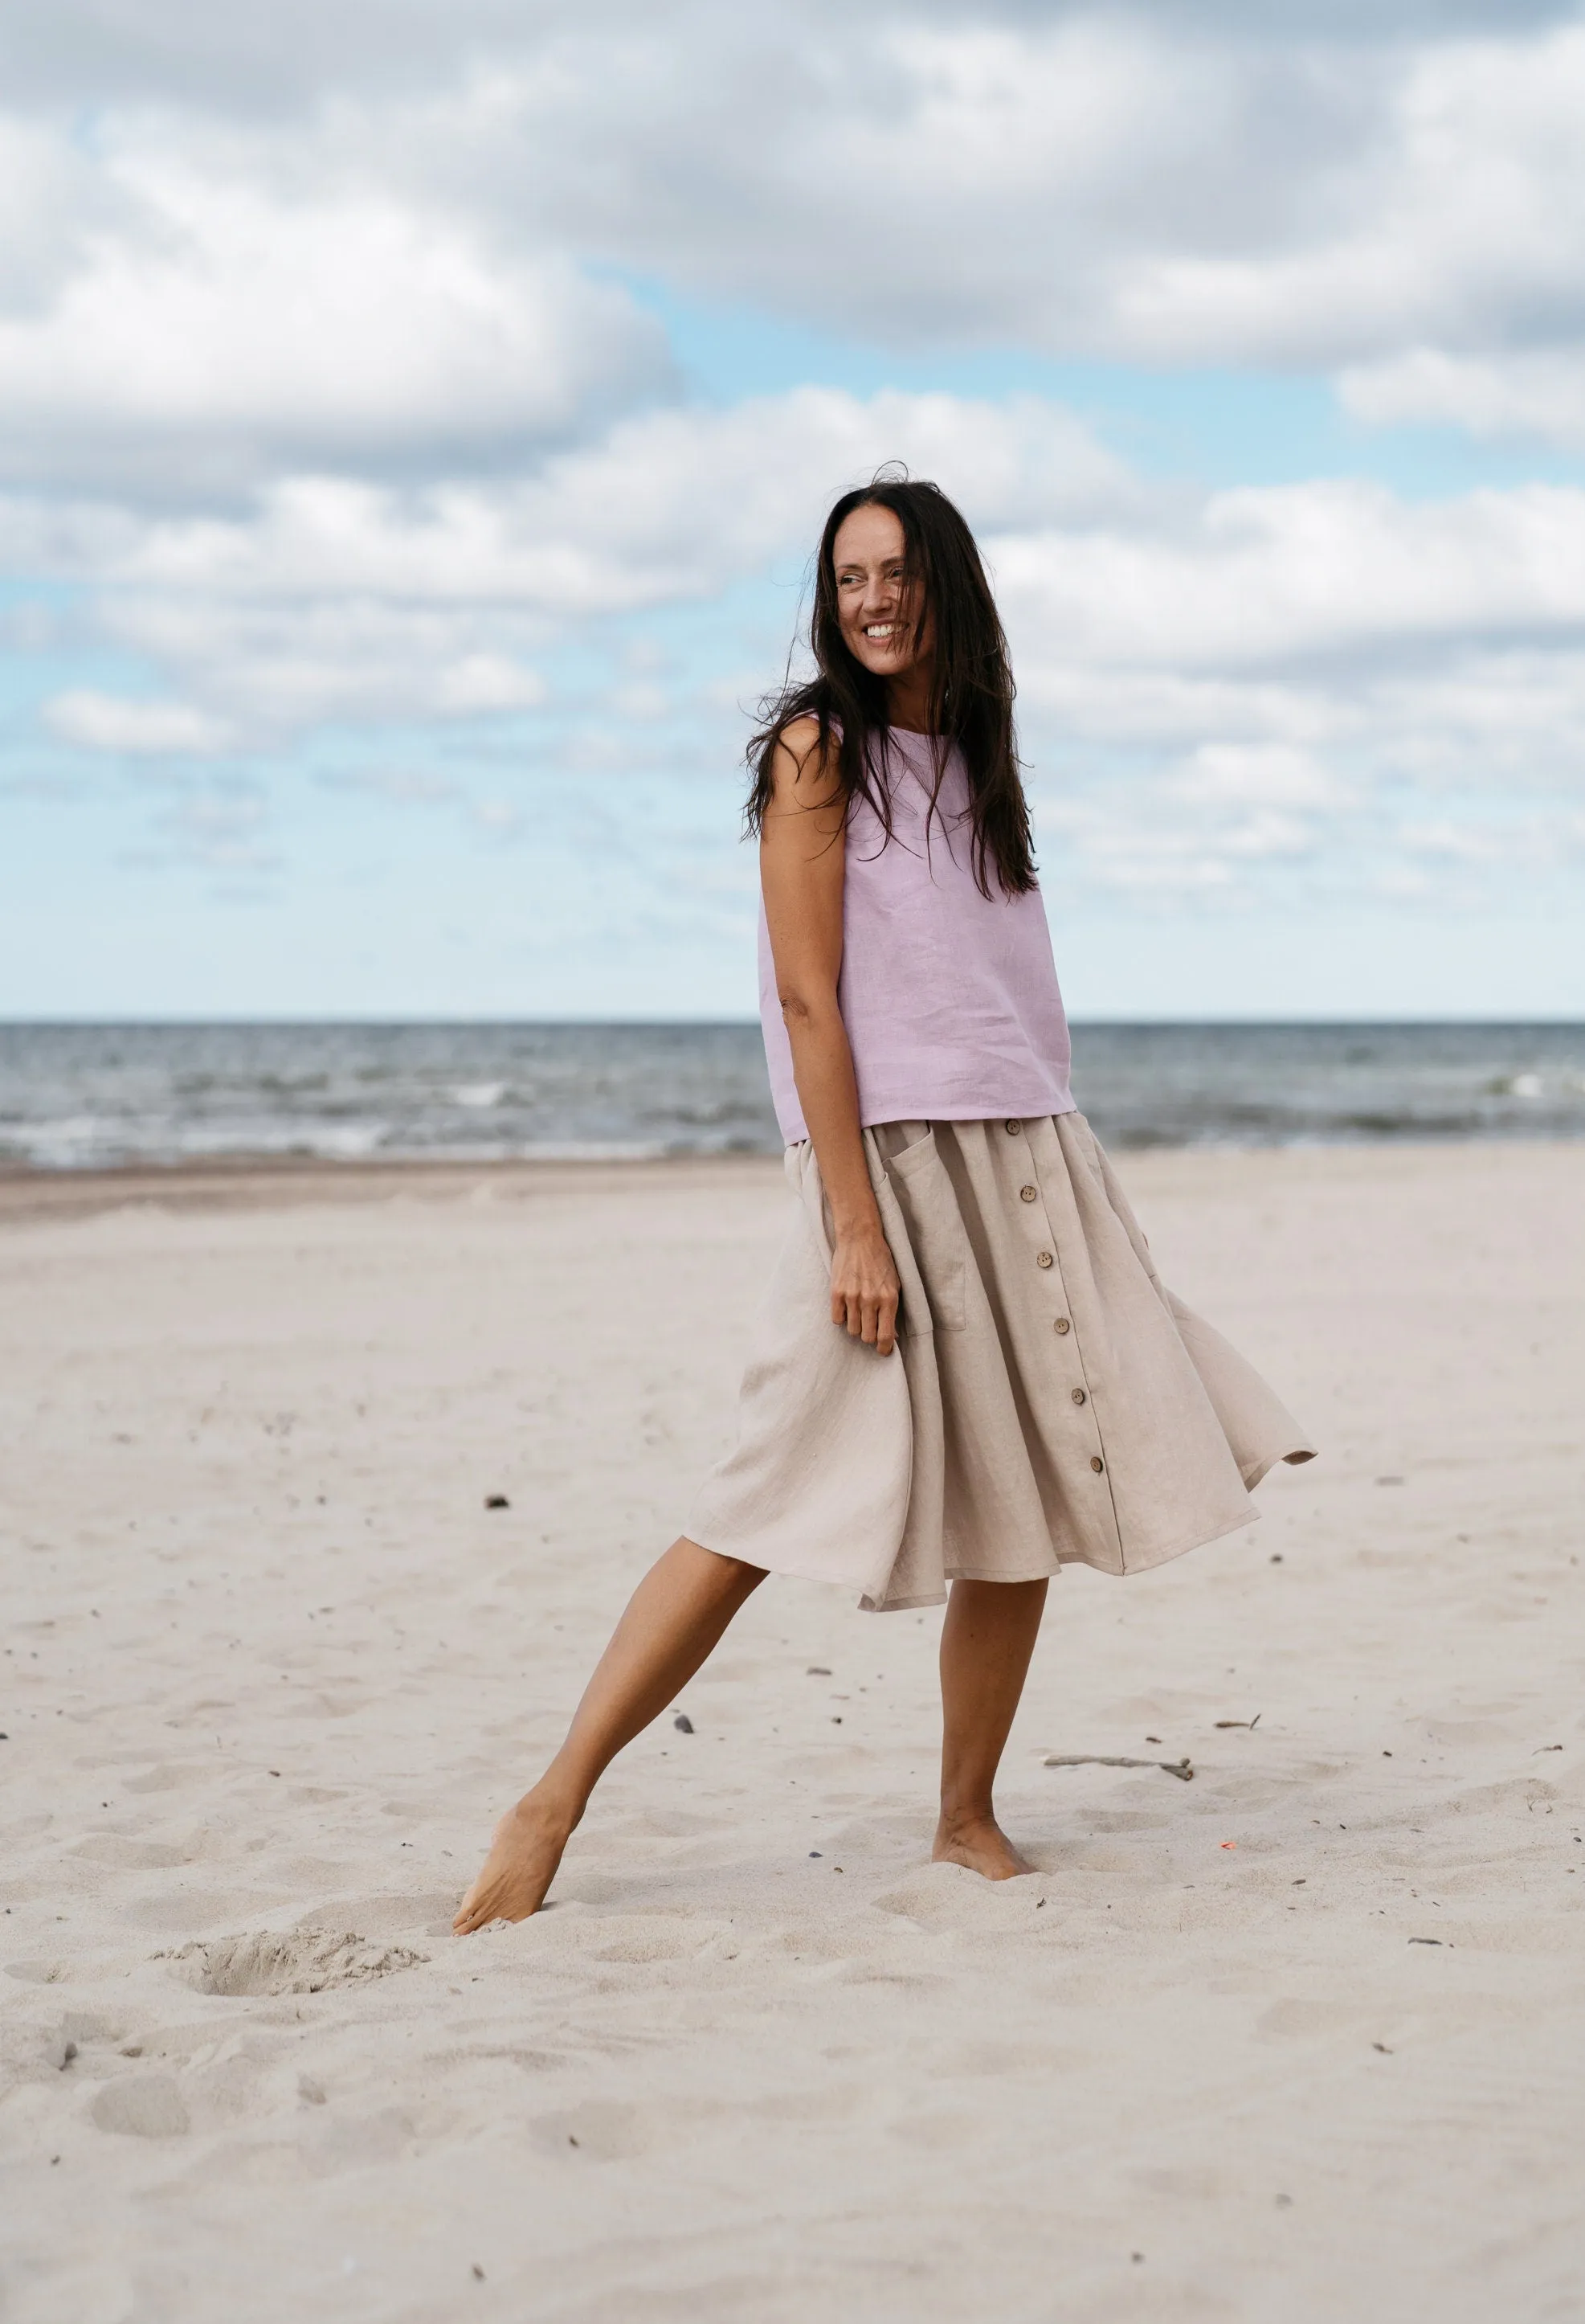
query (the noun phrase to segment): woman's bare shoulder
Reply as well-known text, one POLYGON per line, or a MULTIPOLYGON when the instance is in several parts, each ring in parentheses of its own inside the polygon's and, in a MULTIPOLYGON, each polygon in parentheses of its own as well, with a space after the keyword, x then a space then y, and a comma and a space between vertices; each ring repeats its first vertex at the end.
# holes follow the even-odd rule
POLYGON ((820 750, 820 724, 818 717, 812 712, 791 719, 781 730, 778 739, 779 744, 801 768, 820 750))
POLYGON ((836 776, 837 739, 831 734, 822 749, 819 719, 810 713, 790 721, 779 734, 773 762, 773 780, 779 805, 804 809, 830 804, 841 788, 836 776))

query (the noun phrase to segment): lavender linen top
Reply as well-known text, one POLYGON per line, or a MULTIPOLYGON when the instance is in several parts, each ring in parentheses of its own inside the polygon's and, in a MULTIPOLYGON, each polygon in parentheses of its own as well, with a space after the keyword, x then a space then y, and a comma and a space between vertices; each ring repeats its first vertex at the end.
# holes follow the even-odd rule
MULTIPOLYGON (((889 844, 871 806, 855 801, 846 834, 843 962, 837 994, 856 1072, 862 1126, 894 1121, 1042 1116, 1075 1111, 1068 1087, 1072 1049, 1039 891, 1005 897, 991 873, 991 898, 982 897, 973 880, 967 773, 955 746, 949 752, 935 814, 926 828, 933 776, 930 738, 893 728, 889 768, 893 827, 889 844)), ((772 1093, 781 1132, 790 1145, 806 1139, 761 904, 759 934, 760 1010, 772 1093)))

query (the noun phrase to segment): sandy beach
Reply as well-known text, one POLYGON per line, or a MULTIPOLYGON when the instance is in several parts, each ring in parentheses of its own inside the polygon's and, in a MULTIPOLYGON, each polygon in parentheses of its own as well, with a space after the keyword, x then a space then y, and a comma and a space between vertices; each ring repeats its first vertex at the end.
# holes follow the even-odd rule
POLYGON ((0 1524, 5 1572, 1 2310, 11 2324, 551 2319, 557 2324, 1136 2324, 1136 2319, 1475 2324, 1585 2316, 1585 1609, 1580 1406, 1585 1391, 1585 1147, 1498 1145, 1124 1157, 1122 1171, 1166 1278, 1255 1359, 1317 1438, 1322 1459, 1267 1482, 1261 1525, 1131 1582, 1072 1571, 1058 1582, 1003 1776, 1004 1821, 1041 1871, 1000 1887, 930 1866, 938 1614, 872 1617, 816 1584, 768 1583, 697 1683, 613 1768, 539 1919, 456 1941, 447 1923, 497 1814, 548 1755, 619 1606, 727 1438, 753 1305, 789 1204, 775 1163, 186 1174, 0 1182, 0 1524))

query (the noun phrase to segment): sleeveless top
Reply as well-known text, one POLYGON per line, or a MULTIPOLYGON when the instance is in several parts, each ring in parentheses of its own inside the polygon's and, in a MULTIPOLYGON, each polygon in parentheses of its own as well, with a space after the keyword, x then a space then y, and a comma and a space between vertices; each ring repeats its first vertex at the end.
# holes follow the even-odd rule
MULTIPOLYGON (((892 728, 887 770, 893 822, 891 840, 868 801, 853 801, 846 832, 843 961, 837 995, 854 1063, 862 1127, 893 1121, 1045 1116, 1075 1111, 1069 1089, 1070 1042, 1041 895, 1003 895, 991 869, 989 899, 973 881, 968 777, 958 748, 949 750, 935 814, 928 816, 934 778, 931 737, 892 728)), ((806 1139, 761 902, 759 927, 760 1013, 773 1097, 781 1133, 790 1146, 806 1139)))

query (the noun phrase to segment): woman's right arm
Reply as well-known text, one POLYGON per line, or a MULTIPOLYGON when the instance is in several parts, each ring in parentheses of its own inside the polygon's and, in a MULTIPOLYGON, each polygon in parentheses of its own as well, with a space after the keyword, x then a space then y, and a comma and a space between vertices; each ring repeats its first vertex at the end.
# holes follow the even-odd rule
POLYGON ((831 1277, 832 1320, 886 1355, 893 1351, 899 1286, 868 1173, 851 1049, 838 1003, 843 943, 845 821, 843 796, 819 752, 817 723, 812 718, 795 722, 777 745, 772 768, 774 795, 763 818, 760 837, 761 881, 779 1001, 789 1038, 797 1088, 831 1209, 835 1237, 831 1277))

